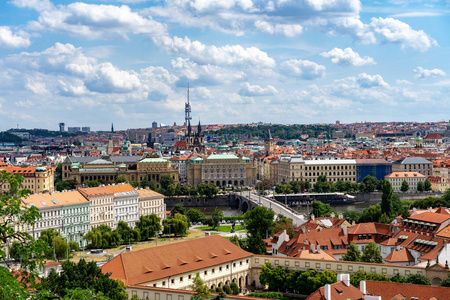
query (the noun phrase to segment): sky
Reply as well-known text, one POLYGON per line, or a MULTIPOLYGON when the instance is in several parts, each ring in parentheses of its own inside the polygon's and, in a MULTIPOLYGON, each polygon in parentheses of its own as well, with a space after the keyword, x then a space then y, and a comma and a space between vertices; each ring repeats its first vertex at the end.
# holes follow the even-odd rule
POLYGON ((152 0, 88 0, 76 2, 52 0, 2 0, 0 4, 0 131, 12 128, 45 128, 57 131, 60 121, 68 127, 90 126, 92 130, 108 130, 113 122, 115 129, 142 128, 150 127, 153 121, 167 125, 183 124, 188 83, 192 110, 192 124, 224 124, 260 122, 285 124, 340 123, 394 121, 449 121, 450 114, 450 0, 369 0, 152 0))

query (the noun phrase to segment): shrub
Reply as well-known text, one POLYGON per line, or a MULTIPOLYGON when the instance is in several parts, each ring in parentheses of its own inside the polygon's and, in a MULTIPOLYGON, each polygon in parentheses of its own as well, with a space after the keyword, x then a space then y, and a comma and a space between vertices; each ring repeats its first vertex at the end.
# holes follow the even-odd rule
POLYGON ((232 291, 233 295, 238 295, 240 291, 239 287, 238 286, 235 282, 232 282, 230 286, 230 287, 232 291))
POLYGON ((224 285, 223 287, 223 291, 227 294, 232 294, 232 290, 229 285, 224 285))

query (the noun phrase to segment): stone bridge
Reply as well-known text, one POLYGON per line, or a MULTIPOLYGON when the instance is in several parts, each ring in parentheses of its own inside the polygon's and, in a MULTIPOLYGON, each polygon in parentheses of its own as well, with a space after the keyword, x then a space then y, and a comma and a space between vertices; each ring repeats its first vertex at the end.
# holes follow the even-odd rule
POLYGON ((244 212, 252 209, 258 206, 263 206, 274 211, 275 215, 280 214, 292 219, 295 226, 299 226, 305 222, 306 220, 305 216, 288 207, 287 207, 272 199, 264 197, 265 196, 255 194, 251 192, 240 192, 236 193, 229 194, 230 200, 230 205, 237 207, 244 212))

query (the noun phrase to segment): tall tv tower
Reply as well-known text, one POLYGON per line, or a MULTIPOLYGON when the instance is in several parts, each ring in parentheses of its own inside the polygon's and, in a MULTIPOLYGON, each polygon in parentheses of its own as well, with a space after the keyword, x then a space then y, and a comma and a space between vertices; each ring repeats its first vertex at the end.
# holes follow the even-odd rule
POLYGON ((187 95, 187 102, 185 104, 185 121, 186 127, 189 123, 190 125, 190 121, 192 118, 190 114, 191 112, 191 106, 189 100, 189 84, 188 82, 187 95))

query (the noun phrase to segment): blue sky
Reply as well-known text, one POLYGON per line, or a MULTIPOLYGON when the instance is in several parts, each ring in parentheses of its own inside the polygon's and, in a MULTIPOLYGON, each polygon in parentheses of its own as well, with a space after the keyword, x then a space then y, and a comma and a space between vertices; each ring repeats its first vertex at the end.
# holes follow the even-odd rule
POLYGON ((92 130, 107 130, 112 122, 119 129, 150 127, 153 121, 166 124, 183 124, 187 82, 190 86, 193 123, 247 123, 261 121, 275 123, 334 123, 337 119, 344 123, 367 121, 433 121, 448 120, 450 109, 450 16, 450 1, 400 0, 385 1, 329 0, 189 0, 146 1, 141 0, 93 1, 8 0, 0 2, 0 130, 16 127, 57 129, 60 121, 69 126, 90 126, 92 130))

